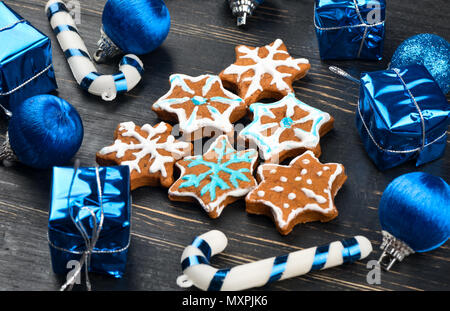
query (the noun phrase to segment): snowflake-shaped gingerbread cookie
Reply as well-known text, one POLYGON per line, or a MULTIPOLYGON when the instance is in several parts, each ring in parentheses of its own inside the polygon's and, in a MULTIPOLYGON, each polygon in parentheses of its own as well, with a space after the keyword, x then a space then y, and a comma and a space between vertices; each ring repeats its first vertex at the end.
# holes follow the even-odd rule
POLYGON ((173 74, 170 78, 171 87, 169 91, 155 103, 153 104, 152 108, 158 115, 162 119, 168 121, 179 122, 180 130, 186 139, 191 140, 212 136, 216 133, 220 134, 225 133, 231 136, 235 132, 232 123, 240 119, 245 116, 247 107, 242 99, 224 88, 219 77, 215 75, 203 75, 196 77, 180 74, 173 74))
POLYGON ((218 218, 222 212, 224 207, 245 196, 257 184, 253 174, 258 156, 256 150, 251 149, 240 151, 236 151, 230 143, 226 135, 221 135, 213 142, 211 146, 205 154, 196 156, 186 157, 176 163, 177 167, 181 170, 181 177, 169 188, 169 198, 174 201, 190 202, 194 201, 198 201, 211 218, 218 218))
POLYGON ((113 145, 105 147, 95 154, 97 162, 101 165, 125 165, 129 166, 130 170, 131 190, 144 186, 154 186, 161 185, 165 187, 169 187, 174 183, 173 171, 176 160, 188 155, 192 155, 192 144, 187 142, 179 141, 171 134, 172 126, 164 122, 161 122, 153 127, 147 123, 141 127, 137 126, 132 122, 126 122, 119 124, 114 134, 115 140, 113 145))
POLYGON ((324 135, 333 128, 334 119, 327 113, 312 107, 304 103, 296 98, 294 93, 290 93, 279 101, 271 104, 261 103, 252 104, 249 109, 253 116, 253 121, 240 132, 239 137, 246 141, 257 145, 262 159, 267 162, 276 163, 281 163, 284 159, 297 156, 307 150, 313 151, 316 156, 320 156, 321 151, 320 144, 320 137, 324 135))
POLYGON ((264 98, 281 98, 294 90, 291 83, 305 76, 310 68, 309 60, 303 58, 295 59, 290 56, 285 45, 281 39, 278 39, 272 43, 263 47, 250 47, 243 45, 236 47, 236 62, 225 69, 219 75, 222 80, 225 87, 237 90, 237 94, 249 105, 264 98))
POLYGON ((265 164, 258 167, 258 177, 262 182, 246 196, 246 211, 251 214, 263 214, 273 218, 279 232, 284 235, 290 233, 296 224, 314 221, 328 222, 339 214, 334 204, 334 197, 347 179, 343 165, 336 163, 321 164, 310 150, 292 160, 288 166, 273 164, 265 164))

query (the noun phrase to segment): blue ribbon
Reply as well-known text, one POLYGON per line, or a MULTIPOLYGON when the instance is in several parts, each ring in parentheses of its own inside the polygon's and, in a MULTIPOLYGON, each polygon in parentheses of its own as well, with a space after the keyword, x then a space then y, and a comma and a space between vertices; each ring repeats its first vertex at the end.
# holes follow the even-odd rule
POLYGON ((289 255, 284 255, 275 258, 274 263, 269 279, 267 283, 271 283, 280 279, 286 267, 286 263, 289 255))
POLYGON ((216 272, 213 278, 210 283, 209 288, 208 286, 208 291, 220 291, 222 287, 224 281, 230 270, 231 269, 221 269, 216 272))
POLYGON ((361 255, 361 253, 359 245, 356 239, 355 238, 351 238, 341 241, 341 242, 344 247, 343 251, 342 249, 342 254, 344 263, 351 263, 356 261, 360 259, 361 255))
POLYGON ((197 236, 191 244, 193 246, 199 249, 204 255, 208 261, 210 260, 211 256, 211 248, 208 243, 204 240, 198 237, 197 236))
POLYGON ((68 60, 70 57, 77 56, 82 56, 90 59, 90 58, 89 54, 84 51, 80 49, 68 49, 64 51, 65 58, 66 57, 68 60))
POLYGON ((323 245, 325 246, 320 246, 316 248, 316 250, 314 260, 312 265, 311 270, 318 270, 322 269, 325 265, 327 261, 329 250, 329 245, 323 245))
POLYGON ((194 265, 203 264, 209 264, 209 261, 211 257, 211 253, 212 253, 210 245, 204 240, 198 237, 196 237, 191 244, 193 246, 197 248, 202 252, 204 256, 199 255, 197 256, 191 256, 187 257, 182 261, 181 265, 182 267, 182 271, 183 271, 189 267, 194 265))
POLYGON ((123 72, 119 72, 121 73, 114 74, 113 77, 116 88, 116 90, 118 94, 127 92, 128 88, 126 78, 123 72))
POLYGON ((189 256, 184 259, 181 264, 182 268, 182 272, 183 271, 189 267, 200 264, 209 264, 209 260, 206 258, 202 256, 189 256))
POLYGON ((57 35, 61 32, 66 31, 72 31, 77 33, 78 35, 78 30, 74 27, 70 25, 58 25, 60 26, 56 26, 53 30, 55 34, 56 35, 57 35))
POLYGON ((100 74, 96 72, 92 72, 88 74, 82 79, 82 80, 80 84, 81 88, 88 90, 91 85, 96 78, 100 76, 100 74))
POLYGON ((69 13, 67 7, 62 3, 60 1, 49 6, 47 10, 47 16, 49 21, 53 16, 55 14, 62 11, 69 13))
POLYGON ((135 67, 141 76, 143 76, 142 75, 144 71, 143 67, 134 59, 126 56, 124 56, 121 61, 120 64, 120 66, 125 65, 129 65, 135 67))

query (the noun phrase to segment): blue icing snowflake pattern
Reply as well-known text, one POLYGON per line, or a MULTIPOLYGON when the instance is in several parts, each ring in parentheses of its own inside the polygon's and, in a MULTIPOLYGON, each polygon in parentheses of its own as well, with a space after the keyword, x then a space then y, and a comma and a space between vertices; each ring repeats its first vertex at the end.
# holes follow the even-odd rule
POLYGON ((199 156, 190 158, 184 158, 191 163, 187 164, 189 168, 201 165, 208 167, 209 170, 198 175, 192 174, 183 176, 182 179, 186 181, 181 184, 178 188, 186 188, 192 186, 198 188, 201 182, 209 177, 210 181, 200 191, 200 195, 202 196, 209 192, 210 197, 213 202, 216 198, 216 189, 227 190, 231 188, 229 184, 219 176, 220 171, 229 174, 229 181, 234 188, 239 188, 239 181, 250 182, 249 178, 243 173, 251 173, 250 169, 246 168, 235 170, 228 167, 232 164, 239 163, 251 163, 255 160, 251 157, 255 155, 256 151, 244 152, 240 154, 228 145, 227 139, 221 139, 221 147, 214 146, 213 149, 218 156, 217 162, 206 161, 203 156, 199 156), (227 161, 222 162, 226 156, 232 154, 227 161))

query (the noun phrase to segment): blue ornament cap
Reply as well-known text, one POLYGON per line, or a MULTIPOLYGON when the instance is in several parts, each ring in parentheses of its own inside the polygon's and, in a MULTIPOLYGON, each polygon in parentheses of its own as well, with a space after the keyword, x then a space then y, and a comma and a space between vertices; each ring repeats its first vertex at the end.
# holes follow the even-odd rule
POLYGON ((419 34, 406 39, 396 50, 391 61, 390 68, 402 67, 414 64, 424 65, 436 81, 445 95, 450 91, 450 43, 443 38, 437 35, 424 33, 426 34, 419 34))
POLYGON ((394 262, 400 261, 406 256, 415 252, 426 252, 437 248, 446 242, 450 236, 450 186, 441 178, 422 172, 413 172, 401 176, 393 180, 384 191, 379 206, 379 219, 383 231, 382 258, 387 256, 390 260, 387 266, 388 271, 394 262))
POLYGON ((82 121, 77 111, 67 101, 52 95, 38 95, 23 101, 20 105, 16 105, 11 118, 8 129, 9 143, 14 154, 20 162, 31 167, 39 169, 46 169, 56 165, 64 165, 74 156, 79 149, 82 143, 84 131, 82 121))
MULTIPOLYGON (((168 35, 170 28, 171 21, 169 11, 165 4, 162 0, 108 0, 104 8, 102 16, 102 21, 103 25, 102 30, 102 38, 99 42, 100 49, 105 46, 111 49, 117 48, 121 53, 141 55, 150 53, 161 45, 168 35)), ((107 55, 103 58, 113 57, 115 55, 107 55)))

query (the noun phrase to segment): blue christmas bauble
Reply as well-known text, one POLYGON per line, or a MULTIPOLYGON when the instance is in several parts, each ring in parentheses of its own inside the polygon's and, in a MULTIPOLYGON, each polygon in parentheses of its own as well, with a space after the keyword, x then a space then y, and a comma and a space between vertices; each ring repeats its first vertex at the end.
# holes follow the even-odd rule
POLYGON ((140 55, 149 53, 159 47, 167 37, 170 29, 170 15, 168 9, 162 0, 108 0, 104 8, 102 16, 103 29, 105 33, 123 52, 140 55))
POLYGON ((81 146, 84 131, 81 119, 77 111, 67 101, 52 95, 37 95, 26 100, 15 107, 8 128, 8 133, 10 146, 18 160, 22 163, 31 167, 39 169, 45 169, 53 166, 66 164, 74 156, 81 146))
POLYGON ((391 61, 390 68, 402 67, 414 64, 424 65, 436 81, 445 95, 450 91, 450 43, 441 37, 433 34, 418 34, 407 39, 398 47, 393 56, 391 61))
POLYGON ((403 175, 393 180, 387 187, 382 196, 379 207, 379 216, 382 229, 388 232, 398 239, 405 243, 416 252, 424 252, 432 250, 440 246, 447 241, 450 235, 450 186, 441 178, 422 172, 415 172, 403 175))

